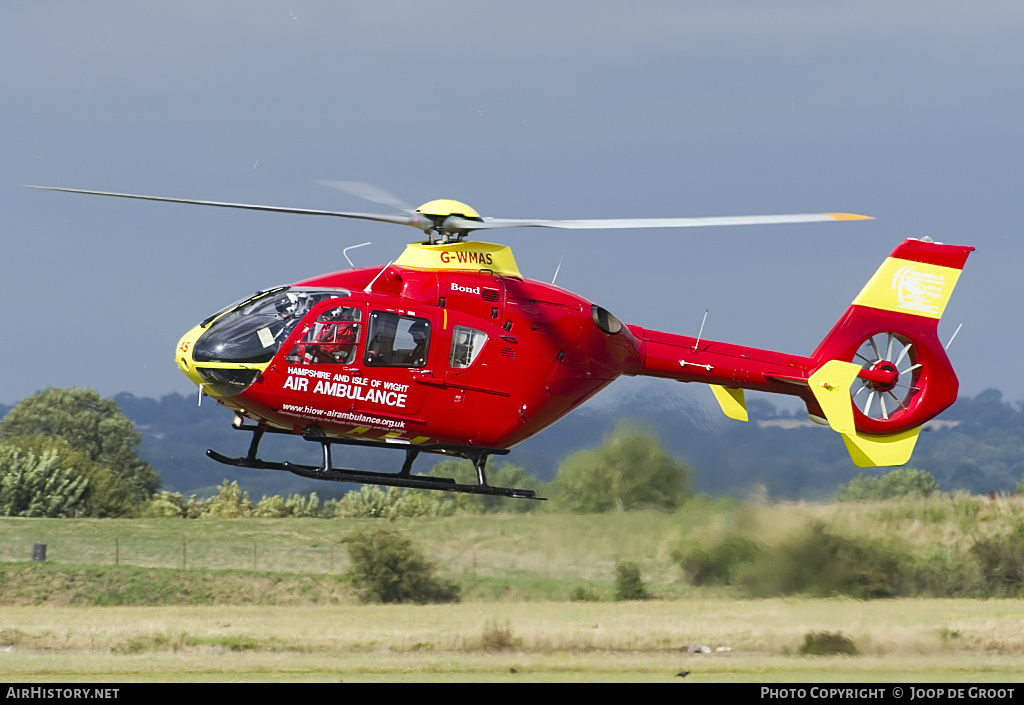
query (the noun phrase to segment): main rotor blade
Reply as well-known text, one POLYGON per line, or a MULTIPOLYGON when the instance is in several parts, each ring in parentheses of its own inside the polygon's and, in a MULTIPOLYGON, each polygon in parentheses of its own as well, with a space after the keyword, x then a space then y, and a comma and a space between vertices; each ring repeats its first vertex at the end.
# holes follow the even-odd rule
POLYGON ((27 185, 28 188, 43 190, 144 200, 250 210, 296 214, 328 216, 367 220, 412 226, 422 230, 427 230, 433 227, 433 222, 427 217, 417 213, 411 213, 403 215, 375 214, 318 210, 297 208, 186 199, 67 188, 27 185))
POLYGON ((661 218, 611 219, 555 220, 527 220, 484 218, 482 222, 463 219, 448 219, 446 226, 459 229, 474 230, 532 227, 571 229, 621 229, 668 228, 768 224, 802 223, 873 219, 869 216, 841 213, 783 215, 661 218))
POLYGON ((362 182, 352 181, 318 180, 317 183, 343 192, 356 197, 390 207, 405 213, 413 213, 415 209, 404 203, 401 199, 387 191, 371 184, 362 182))
MULTIPOLYGON (((482 230, 533 227, 571 229, 635 229, 797 223, 871 219, 870 216, 841 213, 681 218, 595 219, 571 220, 529 220, 486 218, 482 220, 472 220, 456 216, 448 216, 438 229, 448 233, 482 230)), ((176 198, 79 189, 27 185, 28 188, 72 193, 260 211, 350 218, 412 226, 428 232, 436 227, 431 218, 410 209, 396 197, 374 186, 357 182, 339 182, 323 181, 319 183, 404 211, 403 215, 377 214, 309 209, 176 198)))

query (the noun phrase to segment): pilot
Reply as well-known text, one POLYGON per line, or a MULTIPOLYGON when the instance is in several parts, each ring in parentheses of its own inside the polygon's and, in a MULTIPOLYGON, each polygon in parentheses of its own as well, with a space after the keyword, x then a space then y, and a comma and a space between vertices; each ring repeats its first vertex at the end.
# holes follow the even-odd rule
POLYGON ((429 339, 429 330, 427 322, 422 320, 416 320, 410 327, 408 332, 412 337, 415 343, 414 347, 405 358, 404 363, 411 367, 420 367, 425 364, 427 355, 427 347, 429 339))
POLYGON ((305 297, 289 292, 277 298, 274 304, 280 326, 274 335, 274 339, 279 343, 284 341, 298 322, 304 310, 305 297))

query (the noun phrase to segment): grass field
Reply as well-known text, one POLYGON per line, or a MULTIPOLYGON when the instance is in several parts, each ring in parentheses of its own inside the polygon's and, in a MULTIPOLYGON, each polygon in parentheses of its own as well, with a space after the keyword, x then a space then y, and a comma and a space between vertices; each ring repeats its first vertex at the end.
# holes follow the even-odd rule
POLYGON ((697 501, 676 514, 628 513, 595 516, 531 515, 472 515, 399 521, 447 576, 462 585, 462 604, 423 606, 359 605, 342 574, 349 565, 342 538, 380 520, 254 519, 66 520, 0 519, 0 672, 6 681, 282 681, 592 681, 669 682, 687 670, 686 682, 1018 682, 1024 680, 1024 601, 1017 599, 743 599, 735 588, 688 586, 671 552, 682 542, 743 522, 764 536, 783 535, 813 518, 872 535, 898 539, 915 550, 969 545, 975 537, 996 535, 1021 520, 1022 501, 947 497, 872 504, 742 507, 697 501), (655 601, 613 602, 615 565, 620 559, 638 563, 655 601), (853 641, 858 655, 819 657, 798 655, 806 634, 837 632, 853 641), (36 542, 47 544, 47 564, 26 563, 36 542), (569 595, 582 586, 599 601, 572 602, 569 595))
POLYGON ((1003 682, 1024 680, 1024 607, 1016 600, 913 600, 858 602, 845 600, 715 600, 630 603, 565 603, 477 602, 440 606, 192 607, 96 608, 0 608, 0 638, 10 650, 0 653, 0 669, 8 681, 337 681, 605 681, 670 682, 679 671, 689 671, 688 681, 745 682, 878 682, 913 681, 1003 682), (808 631, 841 631, 856 643, 860 656, 804 657, 796 653, 808 631), (711 647, 710 654, 691 653, 694 645, 711 647))

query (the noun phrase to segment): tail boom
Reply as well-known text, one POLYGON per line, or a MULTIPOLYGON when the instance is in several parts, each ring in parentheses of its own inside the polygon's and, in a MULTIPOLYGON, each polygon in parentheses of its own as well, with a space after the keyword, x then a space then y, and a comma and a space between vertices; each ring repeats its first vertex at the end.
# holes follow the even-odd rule
POLYGON ((726 415, 746 421, 742 389, 799 396, 805 403, 812 418, 822 419, 843 436, 855 464, 863 466, 902 464, 908 460, 921 425, 949 407, 957 398, 958 380, 937 336, 937 326, 968 255, 974 248, 907 239, 893 251, 809 358, 630 327, 642 346, 642 353, 628 373, 710 384, 726 415))

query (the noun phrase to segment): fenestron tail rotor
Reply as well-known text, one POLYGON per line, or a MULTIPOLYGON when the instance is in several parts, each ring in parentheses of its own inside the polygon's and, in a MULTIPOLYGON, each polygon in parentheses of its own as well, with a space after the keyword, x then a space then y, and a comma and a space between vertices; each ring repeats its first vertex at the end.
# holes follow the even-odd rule
POLYGON ((921 378, 922 367, 913 341, 895 332, 881 332, 863 340, 852 361, 862 366, 862 372, 852 384, 851 392, 855 405, 866 416, 874 420, 889 421, 895 414, 909 409, 914 399, 921 391, 917 381, 921 378))
POLYGON ((396 215, 311 209, 176 198, 58 187, 27 186, 35 189, 114 197, 294 214, 327 216, 366 220, 412 226, 428 234, 432 243, 436 237, 442 242, 462 240, 474 231, 533 227, 567 229, 640 229, 821 222, 870 219, 870 216, 842 213, 794 214, 786 215, 661 218, 535 220, 480 217, 472 208, 461 202, 441 199, 429 202, 414 210, 389 192, 372 185, 354 181, 319 181, 324 185, 399 211, 396 215))

